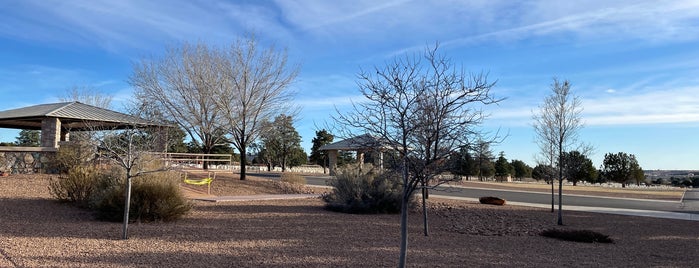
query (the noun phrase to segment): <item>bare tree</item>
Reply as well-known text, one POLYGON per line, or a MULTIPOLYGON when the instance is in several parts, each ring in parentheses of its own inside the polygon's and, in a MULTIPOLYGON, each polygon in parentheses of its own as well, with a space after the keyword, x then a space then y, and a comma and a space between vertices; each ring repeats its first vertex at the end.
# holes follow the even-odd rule
MULTIPOLYGON (((106 109, 111 109, 112 105, 113 96, 99 92, 93 85, 81 85, 83 86, 74 85, 66 90, 65 95, 58 98, 62 102, 70 102, 75 101, 94 106, 106 109)), ((90 135, 85 132, 75 132, 70 134, 70 140, 75 141, 84 141, 89 143, 90 135)))
POLYGON ((106 109, 110 109, 113 98, 111 95, 105 94, 98 91, 94 86, 88 85, 79 86, 75 85, 70 88, 66 90, 65 96, 60 97, 59 100, 63 102, 76 101, 86 104, 106 109))
MULTIPOLYGON (((579 131, 583 126, 581 119, 582 105, 580 99, 571 92, 570 87, 570 83, 566 80, 562 82, 554 78, 551 87, 552 93, 544 99, 544 101, 539 107, 538 113, 534 114, 534 128, 537 135, 537 142, 542 150, 542 154, 547 157, 551 163, 555 159, 558 170, 559 190, 558 194, 559 198, 558 209, 558 225, 563 225, 562 214, 562 199, 563 161, 564 152, 570 151, 572 149, 579 149, 583 148, 578 141, 579 131)), ((590 149, 582 149, 587 151, 590 149)))
MULTIPOLYGON (((133 72, 129 79, 129 83, 136 88, 135 94, 141 106, 146 106, 150 109, 160 111, 165 120, 175 123, 187 132, 194 143, 199 145, 204 153, 211 153, 215 146, 224 142, 225 138, 219 122, 221 114, 215 103, 215 93, 225 86, 227 81, 226 74, 222 72, 222 67, 226 61, 226 54, 221 50, 209 47, 202 43, 192 44, 185 43, 180 47, 169 48, 164 57, 157 59, 144 59, 133 65, 133 72)), ((203 169, 208 168, 207 162, 203 162, 203 169)))
POLYGON ((295 115, 295 109, 291 106, 293 94, 289 87, 296 77, 299 71, 298 65, 288 65, 286 50, 279 51, 273 46, 264 49, 253 36, 246 38, 238 39, 226 52, 225 56, 226 62, 221 73, 226 82, 224 86, 217 88, 215 100, 216 106, 221 114, 224 125, 232 143, 240 154, 240 180, 246 180, 247 148, 260 137, 263 121, 270 121, 279 114, 295 115))
POLYGON ((162 137, 153 134, 157 129, 163 130, 162 127, 146 126, 140 123, 135 123, 120 129, 105 128, 98 126, 87 127, 91 136, 90 140, 95 148, 99 158, 106 159, 124 169, 125 173, 126 184, 123 223, 123 234, 122 239, 128 239, 128 232, 129 212, 131 196, 132 179, 148 173, 164 171, 168 169, 152 153, 160 150, 164 147, 162 144, 162 137))
MULTIPOLYGON (((537 163, 543 166, 554 167, 557 160, 556 158, 555 137, 551 132, 553 128, 546 128, 542 125, 539 125, 539 114, 534 113, 533 117, 534 121, 534 126, 536 134, 536 142, 539 147, 540 151, 537 157, 537 163)), ((551 173, 547 173, 545 174, 547 181, 550 181, 551 187, 551 213, 555 212, 555 185, 554 180, 555 176, 555 172, 551 173)))
MULTIPOLYGON (((339 113, 334 119, 345 127, 345 132, 360 131, 379 138, 398 152, 399 157, 398 164, 403 186, 401 210, 401 241, 399 261, 399 267, 405 267, 407 256, 407 240, 408 202, 416 189, 423 189, 423 208, 428 188, 444 181, 437 175, 449 169, 447 158, 481 133, 474 127, 481 123, 485 117, 481 111, 480 106, 499 102, 488 94, 494 83, 488 83, 486 75, 468 75, 445 57, 437 54, 437 47, 425 49, 424 61, 416 57, 398 58, 381 68, 359 74, 359 87, 366 101, 354 104, 353 111, 346 113, 339 113)), ((423 217, 426 235, 427 231, 426 213, 423 217)))

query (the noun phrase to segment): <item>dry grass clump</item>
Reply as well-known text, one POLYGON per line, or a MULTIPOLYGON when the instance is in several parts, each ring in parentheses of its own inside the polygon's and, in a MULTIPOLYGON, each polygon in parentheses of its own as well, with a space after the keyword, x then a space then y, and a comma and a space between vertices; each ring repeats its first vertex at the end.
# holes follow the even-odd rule
POLYGON ((97 188, 100 175, 97 169, 92 166, 76 166, 67 170, 67 174, 61 175, 57 178, 50 177, 49 189, 52 195, 61 202, 73 203, 77 206, 82 207, 88 207, 90 200, 97 188))
MULTIPOLYGON (((192 203, 185 198, 179 187, 179 175, 175 172, 158 172, 147 174, 133 178, 129 215, 130 221, 146 222, 161 221, 167 222, 176 220, 182 218, 192 207, 192 203)), ((93 206, 97 212, 98 219, 110 221, 123 221, 125 197, 125 190, 124 180, 114 180, 114 184, 110 183, 97 194, 95 198, 97 200, 93 206)))
POLYGON ((281 175, 280 181, 289 183, 294 184, 302 185, 306 185, 307 182, 305 178, 301 175, 297 173, 286 172, 282 172, 281 175))
POLYGON ((330 183, 333 188, 331 192, 323 196, 327 209, 333 211, 348 213, 368 214, 373 213, 399 213, 402 200, 402 186, 399 182, 399 177, 392 173, 376 173, 371 167, 363 168, 356 166, 344 167, 339 171, 335 179, 330 183))
MULTIPOLYGON (((119 172, 119 168, 99 169, 91 165, 69 167, 65 175, 61 175, 57 179, 51 178, 49 182, 49 190, 52 196, 59 201, 69 203, 78 207, 90 209, 94 211, 98 219, 110 221, 123 221, 126 187, 125 178, 123 172, 119 172)), ((180 218, 190 210, 192 206, 189 200, 185 198, 179 187, 179 174, 172 172, 158 172, 147 174, 132 178, 133 183, 132 188, 129 215, 130 220, 146 222, 155 221, 172 221, 180 218)))

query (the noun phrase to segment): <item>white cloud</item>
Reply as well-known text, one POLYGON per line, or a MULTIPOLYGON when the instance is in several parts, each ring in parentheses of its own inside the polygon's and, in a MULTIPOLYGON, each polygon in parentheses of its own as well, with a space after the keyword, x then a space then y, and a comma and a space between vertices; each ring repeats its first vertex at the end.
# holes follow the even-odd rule
POLYGON ((699 95, 695 94, 699 91, 699 87, 683 87, 685 88, 662 89, 653 89, 652 91, 628 92, 612 95, 612 97, 606 97, 584 99, 583 102, 584 109, 583 116, 588 125, 636 125, 655 124, 699 122, 699 95))
POLYGON ((148 48, 154 44, 161 48, 163 44, 186 40, 204 40, 215 43, 228 43, 244 32, 263 31, 269 36, 283 35, 285 31, 274 20, 273 10, 256 5, 234 4, 223 1, 204 2, 198 1, 141 1, 123 0, 116 1, 28 1, 17 4, 7 13, 0 11, 0 15, 5 15, 4 21, 9 22, 11 26, 0 27, 0 34, 34 41, 51 42, 89 46, 95 45, 111 51, 148 48))
POLYGON ((510 26, 504 28, 451 40, 446 44, 459 45, 482 42, 488 40, 502 41, 509 40, 516 40, 539 36, 550 36, 570 34, 577 39, 598 41, 608 39, 639 39, 653 41, 672 42, 697 39, 699 30, 696 20, 699 16, 699 3, 688 1, 666 1, 660 4, 654 1, 640 2, 617 2, 602 1, 585 3, 564 1, 536 1, 528 5, 515 7, 519 14, 509 17, 504 17, 510 26))
MULTIPOLYGON (((581 97, 583 110, 581 116, 586 126, 612 126, 670 124, 699 123, 699 93, 699 87, 695 86, 678 88, 655 88, 647 90, 623 91, 617 91, 613 94, 601 94, 593 96, 581 97)), ((537 103, 506 103, 500 106, 486 108, 491 115, 486 123, 490 125, 497 125, 513 127, 527 126, 532 123, 532 113, 538 112, 537 103)))
POLYGON ((325 110, 331 113, 335 112, 334 107, 340 108, 350 106, 353 102, 355 103, 364 99, 364 97, 360 95, 348 95, 346 96, 325 97, 321 98, 309 98, 299 99, 295 102, 304 108, 304 110, 325 110))
MULTIPOLYGON (((121 1, 27 1, 16 3, 4 11, 0 11, 0 34, 29 40, 99 46, 111 51, 127 48, 139 48, 176 41, 201 39, 212 42, 227 42, 247 31, 253 31, 276 40, 296 40, 298 34, 309 34, 326 41, 341 43, 351 40, 359 45, 368 42, 383 43, 387 40, 402 47, 399 51, 422 49, 425 44, 440 40, 445 45, 459 46, 484 42, 518 40, 542 36, 561 38, 573 37, 580 40, 635 39, 661 41, 696 40, 699 36, 697 21, 699 14, 699 3, 694 1, 666 1, 660 4, 654 1, 637 2, 633 1, 595 1, 575 2, 550 0, 518 2, 500 0, 486 1, 424 1, 396 0, 387 2, 366 0, 349 1, 281 0, 274 3, 264 2, 240 3, 224 1, 174 1, 162 0, 144 1, 125 0, 121 1)), ((376 49, 393 49, 385 45, 376 49)))

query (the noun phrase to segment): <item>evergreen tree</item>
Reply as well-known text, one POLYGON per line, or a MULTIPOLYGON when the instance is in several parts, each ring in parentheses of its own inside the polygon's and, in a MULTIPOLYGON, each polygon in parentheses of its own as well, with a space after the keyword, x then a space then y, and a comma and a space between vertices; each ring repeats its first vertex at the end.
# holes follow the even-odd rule
POLYGON ((324 129, 316 132, 316 136, 312 140, 312 146, 311 150, 310 161, 312 164, 316 164, 322 166, 324 170, 324 174, 326 172, 326 168, 328 164, 328 159, 327 152, 319 150, 323 145, 329 144, 333 142, 334 136, 328 132, 324 129))
POLYGON ((40 146, 40 131, 38 130, 21 130, 19 133, 18 137, 16 137, 16 141, 15 143, 17 146, 36 147, 40 146))
POLYGON ((527 177, 531 177, 532 175, 532 168, 522 161, 520 160, 512 160, 510 165, 513 169, 513 173, 512 174, 513 176, 521 181, 523 179, 527 177))
POLYGON ((563 170, 564 178, 573 183, 573 186, 576 186, 579 181, 585 181, 594 182, 597 177, 597 172, 591 160, 581 153, 577 151, 573 151, 569 152, 563 152, 563 170))
POLYGON ((454 153, 451 157, 451 165, 452 167, 451 172, 454 174, 463 176, 476 175, 478 174, 476 163, 475 159, 472 157, 469 148, 466 146, 462 146, 459 151, 454 153))
POLYGON ((627 154, 623 152, 616 153, 606 153, 603 161, 602 170, 605 179, 613 181, 622 184, 622 187, 626 187, 626 184, 633 180, 640 184, 639 179, 643 171, 642 170, 633 154, 627 154))
POLYGON ((536 180, 543 180, 547 182, 547 183, 551 182, 553 177, 554 177, 556 172, 554 167, 550 166, 551 165, 538 164, 532 171, 532 178, 536 180))
POLYGON ((504 152, 501 151, 498 158, 495 163, 494 165, 496 178, 498 178, 502 181, 506 180, 506 178, 510 175, 511 167, 508 161, 505 157, 504 152))
POLYGON ((492 161, 494 159, 492 151, 490 149, 490 143, 483 141, 479 141, 476 146, 475 150, 476 156, 475 163, 477 167, 475 176, 476 174, 481 181, 494 175, 495 171, 494 165, 492 161))
POLYGON ((300 145, 301 137, 294 127, 292 117, 287 115, 281 114, 275 118, 274 122, 267 123, 261 137, 262 142, 267 154, 273 165, 281 165, 282 171, 286 171, 287 167, 292 166, 300 161, 291 162, 289 161, 300 148, 302 150, 300 145))

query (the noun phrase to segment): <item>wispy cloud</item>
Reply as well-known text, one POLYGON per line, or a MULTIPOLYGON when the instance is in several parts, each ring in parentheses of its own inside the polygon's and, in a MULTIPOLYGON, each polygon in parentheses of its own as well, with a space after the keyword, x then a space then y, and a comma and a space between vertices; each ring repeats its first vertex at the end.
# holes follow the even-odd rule
POLYGON ((17 108, 25 106, 44 103, 57 102, 62 97, 66 96, 70 88, 75 86, 80 87, 93 87, 99 93, 111 96, 114 91, 114 87, 121 87, 124 83, 120 83, 118 78, 112 79, 105 79, 100 77, 101 75, 89 70, 78 68, 62 68, 44 65, 34 65, 26 64, 22 65, 3 66, 0 70, 0 92, 15 99, 26 100, 20 102, 12 103, 10 108, 17 108))
POLYGON ((113 1, 29 1, 13 2, 0 11, 0 34, 26 40, 100 47, 112 51, 128 48, 141 48, 184 40, 201 40, 224 43, 247 31, 262 32, 265 37, 277 40, 295 40, 295 34, 311 35, 321 40, 340 43, 350 40, 367 44, 391 43, 399 45, 400 49, 387 45, 375 49, 392 51, 391 55, 413 50, 421 50, 425 44, 440 40, 444 46, 462 46, 476 43, 516 41, 540 36, 589 40, 627 38, 661 42, 699 39, 699 1, 664 1, 661 5, 654 1, 590 1, 574 3, 551 0, 516 2, 502 0, 484 1, 422 1, 400 0, 381 2, 367 0, 352 1, 281 0, 273 2, 233 2, 220 0, 180 1, 164 0, 142 1, 131 0, 113 1))
POLYGON ((635 125, 654 124, 699 122, 699 100, 699 95, 695 94, 699 91, 699 87, 689 87, 670 89, 658 89, 643 91, 636 93, 612 94, 614 95, 597 98, 584 99, 584 112, 583 116, 589 125, 635 125))
MULTIPOLYGON (((569 42, 593 42, 623 40, 640 40, 651 43, 679 42, 699 39, 699 1, 666 1, 661 4, 655 1, 603 1, 581 2, 552 1, 545 0, 541 1, 529 1, 513 4, 509 1, 491 1, 488 8, 473 9, 472 13, 464 12, 464 17, 486 18, 489 23, 481 26, 475 30, 455 33, 450 39, 444 39, 442 43, 445 46, 458 47, 497 42, 508 43, 532 38, 545 37, 555 40, 565 40, 569 42), (508 15, 500 17, 496 20, 489 19, 494 15, 487 12, 504 13, 508 15)), ((418 44, 391 52, 389 56, 422 49, 424 44, 418 44)))
MULTIPOLYGON (((585 125, 592 126, 654 125, 661 124, 699 123, 699 96, 695 93, 699 91, 699 87, 692 86, 680 88, 656 88, 649 90, 637 89, 633 90, 615 91, 610 94, 608 89, 598 92, 604 94, 581 96, 583 111, 581 115, 585 125)), ((489 124, 496 124, 513 127, 530 125, 532 113, 538 112, 538 104, 529 102, 529 105, 521 103, 489 108, 491 115, 489 124)))
POLYGON ((352 103, 363 99, 363 96, 358 94, 356 81, 350 76, 335 74, 330 74, 326 75, 301 77, 294 87, 299 92, 296 101, 298 105, 303 106, 305 110, 334 112, 335 108, 346 107, 352 103))
POLYGON ((318 98, 305 98, 297 100, 297 104, 303 107, 308 110, 324 110, 330 113, 335 112, 334 107, 340 108, 345 107, 358 102, 364 100, 364 97, 360 95, 349 95, 345 96, 341 96, 318 98))
MULTIPOLYGON (((387 1, 373 1, 369 0, 361 1, 328 1, 280 0, 275 2, 282 9, 284 14, 289 22, 297 26, 303 31, 327 31, 331 28, 345 28, 349 25, 354 25, 358 21, 371 21, 378 17, 385 12, 397 13, 396 11, 402 8, 398 6, 410 1, 409 0, 387 1)), ((360 31, 363 29, 355 29, 360 31)))
POLYGON ((0 11, 4 21, 11 26, 0 27, 0 34, 22 39, 49 43, 55 42, 85 46, 97 46, 110 51, 120 50, 125 48, 138 49, 148 48, 154 44, 161 45, 184 40, 206 40, 214 43, 231 41, 238 35, 248 31, 263 30, 271 35, 283 32, 273 21, 274 16, 269 9, 253 5, 235 4, 224 1, 140 1, 124 0, 122 1, 29 1, 19 2, 4 11, 0 11))

